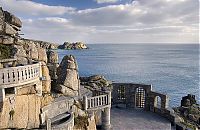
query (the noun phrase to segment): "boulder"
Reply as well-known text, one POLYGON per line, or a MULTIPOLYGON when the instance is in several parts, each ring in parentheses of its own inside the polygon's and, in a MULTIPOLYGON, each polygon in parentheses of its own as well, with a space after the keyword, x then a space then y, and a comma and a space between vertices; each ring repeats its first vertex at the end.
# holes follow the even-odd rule
POLYGON ((12 35, 17 34, 17 32, 13 27, 6 23, 5 22, 5 27, 4 32, 5 34, 12 35))
POLYGON ((24 65, 28 63, 28 61, 26 57, 27 57, 26 52, 23 47, 23 46, 18 45, 14 45, 12 49, 12 55, 15 56, 13 57, 17 59, 17 63, 19 64, 23 64, 24 65))
POLYGON ((104 76, 100 75, 92 75, 94 76, 84 77, 80 77, 81 85, 82 85, 90 90, 111 90, 112 88, 112 82, 107 80, 104 76))
MULTIPOLYGON (((79 80, 78 69, 76 61, 74 57, 75 56, 69 55, 71 56, 66 55, 62 60, 62 61, 59 66, 57 70, 57 77, 58 75, 57 83, 59 84, 58 86, 60 90, 62 88, 62 92, 66 92, 62 94, 64 94, 68 91, 73 90, 71 91, 78 91, 79 89, 79 80), (63 86, 65 86, 67 90, 63 90, 64 89, 63 86)), ((74 92, 76 93, 78 92, 74 92)))
POLYGON ((6 11, 4 11, 5 17, 5 21, 10 24, 12 24, 18 27, 22 27, 22 23, 21 20, 12 14, 6 11))
POLYGON ((51 50, 47 52, 48 62, 49 63, 58 63, 58 59, 59 61, 58 57, 58 53, 55 51, 51 50))
POLYGON ((46 49, 40 48, 38 48, 38 60, 41 61, 45 61, 43 62, 47 63, 47 58, 46 49))

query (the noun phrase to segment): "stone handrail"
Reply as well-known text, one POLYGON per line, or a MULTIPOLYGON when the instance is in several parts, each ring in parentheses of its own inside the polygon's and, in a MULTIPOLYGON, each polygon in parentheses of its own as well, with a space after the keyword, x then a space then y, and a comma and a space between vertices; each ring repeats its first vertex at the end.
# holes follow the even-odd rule
POLYGON ((84 109, 87 110, 91 110, 100 108, 105 107, 109 105, 111 105, 111 92, 109 92, 106 94, 97 96, 91 97, 84 96, 83 98, 84 102, 84 109))
POLYGON ((74 124, 74 115, 72 112, 70 115, 70 118, 66 121, 61 124, 50 127, 53 129, 51 130, 73 130, 74 124))
POLYGON ((14 86, 24 85, 35 81, 40 79, 41 74, 41 67, 40 63, 36 63, 36 64, 22 66, 14 67, 4 68, 0 69, 0 87, 3 88, 16 87, 14 86))

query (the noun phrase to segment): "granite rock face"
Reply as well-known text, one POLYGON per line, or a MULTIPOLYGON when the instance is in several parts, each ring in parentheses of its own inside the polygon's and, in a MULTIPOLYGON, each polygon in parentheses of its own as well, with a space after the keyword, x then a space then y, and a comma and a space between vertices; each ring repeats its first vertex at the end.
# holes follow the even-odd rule
POLYGON ((42 68, 41 66, 42 70, 42 75, 44 78, 44 80, 42 82, 42 89, 43 93, 50 93, 51 91, 51 78, 49 74, 49 70, 48 67, 47 67, 45 62, 41 62, 42 64, 42 68))
POLYGON ((24 95, 16 96, 15 98, 11 98, 3 103, 3 108, 0 115, 0 120, 1 118, 0 124, 0 128, 35 128, 39 128, 40 120, 39 121, 40 107, 40 97, 37 96, 32 94, 33 95, 28 94, 30 95, 24 95), (9 113, 12 109, 14 110, 13 119, 12 121, 10 118, 9 113))
POLYGON ((72 50, 81 49, 88 49, 88 48, 84 43, 80 42, 71 43, 69 42, 64 42, 63 45, 59 45, 58 48, 59 49, 67 49, 69 50, 74 49, 72 50))
POLYGON ((81 85, 82 85, 87 88, 91 90, 111 90, 112 88, 112 82, 107 80, 104 76, 100 75, 92 75, 94 76, 84 77, 80 77, 81 85))
POLYGON ((47 63, 47 58, 46 49, 40 48, 38 48, 38 60, 41 61, 45 61, 43 62, 47 63))
POLYGON ((58 63, 59 58, 58 57, 58 53, 52 50, 51 50, 47 52, 48 63, 58 63))
POLYGON ((2 34, 10 36, 18 35, 18 31, 20 31, 21 26, 22 28, 22 23, 20 19, 16 17, 12 14, 6 11, 3 11, 1 7, 0 8, 0 34, 2 34))
POLYGON ((58 86, 56 87, 56 91, 57 90, 63 93, 63 94, 70 95, 74 93, 76 93, 73 95, 77 95, 78 94, 79 86, 79 79, 77 63, 74 56, 70 55, 66 55, 62 60, 62 63, 61 61, 60 65, 57 70, 58 79, 57 80, 58 86), (74 91, 73 93, 68 90, 74 91), (63 89, 67 88, 66 89, 66 90, 63 89))

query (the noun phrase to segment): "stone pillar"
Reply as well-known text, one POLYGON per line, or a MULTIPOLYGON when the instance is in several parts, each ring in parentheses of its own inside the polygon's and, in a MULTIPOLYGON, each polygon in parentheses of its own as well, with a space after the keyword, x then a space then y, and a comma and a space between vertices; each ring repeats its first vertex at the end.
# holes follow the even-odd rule
POLYGON ((87 96, 83 96, 84 108, 84 110, 87 110, 88 104, 87 100, 87 96))
POLYGON ((111 126, 110 121, 110 109, 112 108, 109 107, 108 107, 104 108, 104 110, 102 112, 102 116, 101 114, 102 118, 101 116, 102 120, 102 129, 105 130, 110 130, 111 126))
POLYGON ((46 128, 46 130, 51 130, 51 120, 49 119, 47 119, 46 128))

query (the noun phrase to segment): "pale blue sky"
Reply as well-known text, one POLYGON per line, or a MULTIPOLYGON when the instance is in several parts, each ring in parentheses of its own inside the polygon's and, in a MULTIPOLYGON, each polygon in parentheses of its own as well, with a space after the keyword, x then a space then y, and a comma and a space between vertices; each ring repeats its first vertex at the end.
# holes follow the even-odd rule
POLYGON ((8 10, 20 18, 23 22, 22 33, 25 33, 24 37, 28 38, 54 42, 61 44, 65 41, 82 41, 88 43, 199 43, 199 0, 31 0, 0 0, 0 4, 4 10, 8 10))

